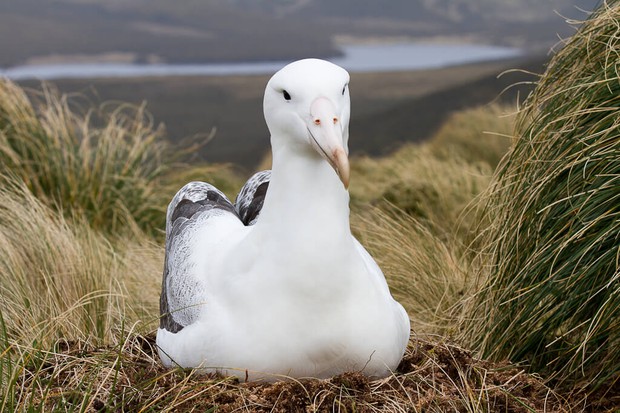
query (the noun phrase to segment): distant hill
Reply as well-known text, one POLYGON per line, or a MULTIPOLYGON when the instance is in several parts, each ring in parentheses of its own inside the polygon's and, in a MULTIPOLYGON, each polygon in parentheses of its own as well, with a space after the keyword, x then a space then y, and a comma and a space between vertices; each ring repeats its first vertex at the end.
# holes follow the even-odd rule
POLYGON ((83 55, 108 55, 99 58, 113 58, 112 54, 134 61, 204 62, 296 58, 311 55, 332 55, 337 53, 329 33, 300 27, 298 22, 280 21, 265 14, 220 6, 211 1, 185 1, 181 4, 164 0, 130 0, 119 2, 112 0, 108 2, 59 0, 44 1, 36 0, 0 1, 0 66, 22 64, 35 57, 68 57, 78 59, 83 55))
POLYGON ((338 35, 350 38, 391 37, 397 36, 418 39, 449 37, 479 42, 512 45, 536 50, 547 49, 561 36, 571 35, 571 29, 560 16, 585 18, 586 14, 578 9, 592 10, 600 0, 392 0, 388 2, 347 0, 187 0, 178 3, 167 0, 20 0, 0 2, 0 66, 9 66, 44 59, 119 59, 142 62, 154 61, 199 62, 280 59, 292 59, 304 56, 333 56, 339 52, 332 39, 338 35))
MULTIPOLYGON (((532 87, 524 84, 501 93, 511 84, 536 81, 536 77, 526 73, 542 73, 547 57, 543 56, 532 60, 483 62, 462 66, 407 72, 375 73, 353 73, 351 78, 352 114, 350 132, 352 154, 386 155, 406 142, 422 141, 431 137, 451 113, 473 106, 482 105, 498 100, 514 104, 519 96, 523 99, 532 87), (498 78, 499 73, 516 68, 524 70, 506 74, 498 78)), ((73 96, 79 95, 81 101, 147 103, 154 120, 165 123, 167 139, 176 143, 194 135, 205 136, 215 127, 215 138, 194 154, 201 159, 210 162, 231 162, 250 171, 254 169, 269 149, 269 133, 265 124, 262 108, 263 94, 269 75, 254 76, 204 77, 150 77, 146 78, 72 79, 54 81, 55 86, 61 91, 73 96)), ((28 90, 41 90, 40 82, 31 80, 20 83, 28 90)))
POLYGON ((437 37, 446 36, 465 36, 478 42, 511 45, 539 50, 544 47, 548 47, 558 40, 557 35, 564 37, 573 33, 565 22, 566 18, 583 20, 587 15, 586 11, 593 11, 601 0, 391 0, 387 2, 348 0, 333 1, 329 0, 231 0, 239 9, 259 11, 284 18, 302 18, 331 23, 333 31, 338 32, 338 26, 363 35, 365 31, 386 35, 400 35, 437 37))
POLYGON ((387 2, 361 2, 357 0, 341 0, 337 2, 326 0, 229 0, 225 2, 241 9, 259 11, 278 16, 308 16, 324 18, 383 19, 422 21, 432 18, 440 21, 463 22, 466 26, 468 22, 496 20, 506 22, 521 22, 526 23, 552 20, 557 13, 569 17, 577 17, 581 14, 578 9, 590 10, 598 4, 598 0, 432 0, 391 0, 387 2))

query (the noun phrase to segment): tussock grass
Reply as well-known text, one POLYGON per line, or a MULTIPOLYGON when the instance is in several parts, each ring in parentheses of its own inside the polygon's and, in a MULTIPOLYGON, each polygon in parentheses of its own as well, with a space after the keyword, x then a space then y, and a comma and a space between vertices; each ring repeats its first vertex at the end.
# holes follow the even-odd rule
MULTIPOLYGON (((380 160, 354 159, 352 189, 353 229, 383 267, 394 294, 410 312, 415 333, 400 369, 387 379, 373 381, 358 373, 349 373, 326 380, 291 380, 273 384, 240 383, 228 378, 198 376, 193 371, 165 370, 157 360, 152 332, 157 322, 163 251, 157 243, 167 203, 179 186, 192 179, 207 179, 233 195, 242 183, 230 165, 181 165, 167 158, 168 151, 142 108, 112 110, 100 125, 89 111, 84 116, 72 110, 70 99, 47 92, 37 107, 14 84, 3 82, 0 89, 0 381, 0 411, 333 411, 496 412, 565 411, 565 403, 536 378, 507 365, 476 360, 467 351, 436 338, 431 333, 452 334, 457 326, 451 309, 471 295, 471 256, 465 246, 476 234, 478 221, 464 212, 489 182, 493 163, 504 147, 500 144, 485 152, 474 148, 461 157, 461 147, 487 147, 482 134, 494 121, 482 122, 483 112, 451 119, 457 132, 469 118, 476 133, 470 146, 447 126, 439 137, 423 146, 406 146, 392 157, 380 160)), ((488 115, 497 119, 495 108, 488 115)))
POLYGON ((500 166, 490 196, 488 209, 494 223, 486 235, 489 246, 486 252, 488 276, 482 275, 482 291, 477 296, 465 329, 467 339, 488 357, 526 362, 560 386, 601 392, 598 397, 617 397, 620 378, 620 78, 618 70, 620 51, 620 3, 606 1, 553 59, 518 119, 517 129, 518 139, 509 155, 500 166))
POLYGON ((152 231, 163 226, 162 215, 167 200, 158 189, 157 183, 165 168, 162 158, 165 153, 165 144, 142 106, 121 105, 102 114, 101 126, 96 126, 93 118, 95 114, 92 110, 83 115, 71 107, 69 98, 46 88, 39 104, 33 103, 23 90, 8 80, 0 79, 0 173, 4 176, 12 176, 21 179, 38 198, 62 211, 84 215, 85 219, 95 228, 117 233, 136 222, 141 228, 152 231))
POLYGON ((89 109, 83 114, 73 96, 61 95, 45 86, 42 94, 31 98, 17 85, 5 79, 0 79, 0 179, 17 179, 22 181, 37 198, 69 216, 82 216, 94 228, 114 235, 136 226, 151 235, 160 234, 163 227, 167 204, 181 186, 192 179, 201 179, 216 183, 227 193, 231 194, 242 185, 237 173, 230 165, 207 165, 183 162, 185 158, 189 159, 204 142, 187 141, 183 147, 172 148, 163 137, 163 128, 157 128, 145 107, 126 104, 106 104, 99 110, 89 109))
POLYGON ((510 140, 507 136, 514 124, 513 111, 508 106, 490 105, 461 111, 453 115, 430 141, 420 145, 406 145, 389 157, 374 159, 367 157, 353 158, 352 165, 350 193, 353 211, 363 210, 366 205, 371 204, 390 211, 395 206, 424 225, 443 240, 456 244, 468 245, 475 236, 478 223, 475 209, 472 205, 476 199, 489 185, 495 164, 507 151, 510 140))
POLYGON ((375 258, 385 274, 392 293, 397 300, 404 306, 411 318, 413 330, 419 333, 450 333, 454 322, 450 317, 450 310, 465 293, 469 286, 466 277, 468 264, 457 255, 458 248, 435 235, 415 218, 394 207, 388 211, 377 207, 353 216, 352 227, 361 242, 375 258))
POLYGON ((471 164, 455 155, 441 159, 433 155, 432 150, 429 146, 408 145, 404 147, 396 153, 388 158, 376 160, 369 158, 356 159, 352 166, 352 178, 350 187, 352 210, 363 210, 366 205, 371 204, 388 210, 395 206, 406 214, 415 218, 443 240, 458 238, 465 244, 472 234, 472 228, 475 223, 474 215, 464 216, 473 200, 488 187, 492 173, 491 167, 484 163, 471 164))
POLYGON ((44 347, 61 338, 74 339, 103 343, 115 341, 113 326, 141 321, 151 327, 156 318, 163 250, 147 239, 109 239, 93 229, 83 220, 69 220, 36 198, 23 183, 9 183, 0 188, 0 313, 3 335, 12 343, 38 343, 44 347))

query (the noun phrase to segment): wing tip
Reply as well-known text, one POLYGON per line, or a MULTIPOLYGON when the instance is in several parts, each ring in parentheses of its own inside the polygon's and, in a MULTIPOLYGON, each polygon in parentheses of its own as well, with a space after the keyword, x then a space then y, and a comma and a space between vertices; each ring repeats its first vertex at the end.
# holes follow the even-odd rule
POLYGON ((248 226, 252 225, 257 221, 263 206, 271 177, 271 170, 265 170, 256 173, 244 184, 235 201, 235 208, 244 225, 248 226))

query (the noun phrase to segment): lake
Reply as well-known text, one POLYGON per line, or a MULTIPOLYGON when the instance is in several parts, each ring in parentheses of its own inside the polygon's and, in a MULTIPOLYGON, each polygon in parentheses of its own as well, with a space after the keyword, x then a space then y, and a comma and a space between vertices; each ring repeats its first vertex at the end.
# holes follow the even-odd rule
MULTIPOLYGON (((328 59, 352 72, 377 72, 431 69, 477 62, 513 58, 522 54, 520 49, 486 45, 427 43, 394 43, 390 44, 350 45, 341 46, 344 56, 328 59)), ((213 76, 267 74, 275 72, 285 65, 289 61, 269 61, 265 62, 231 63, 189 64, 140 64, 112 63, 29 65, 0 69, 0 75, 13 80, 39 79, 43 80, 76 78, 167 76, 185 76, 204 75, 213 76)))

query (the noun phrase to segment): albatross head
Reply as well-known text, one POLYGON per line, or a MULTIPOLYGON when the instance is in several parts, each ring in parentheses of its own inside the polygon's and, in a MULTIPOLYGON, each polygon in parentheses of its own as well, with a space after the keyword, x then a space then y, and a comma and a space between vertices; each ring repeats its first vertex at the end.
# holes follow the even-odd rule
POLYGON ((267 84, 264 99, 264 115, 272 137, 272 145, 288 145, 303 153, 309 151, 315 156, 321 156, 333 167, 346 189, 349 183, 348 138, 348 127, 350 115, 349 78, 347 71, 338 66, 326 61, 317 59, 304 59, 289 64, 276 73, 267 84))

